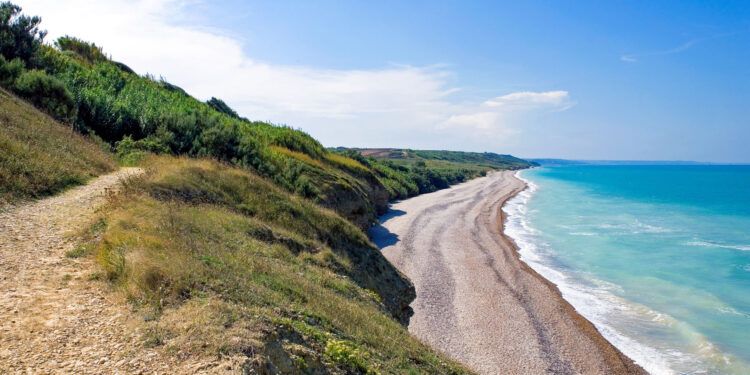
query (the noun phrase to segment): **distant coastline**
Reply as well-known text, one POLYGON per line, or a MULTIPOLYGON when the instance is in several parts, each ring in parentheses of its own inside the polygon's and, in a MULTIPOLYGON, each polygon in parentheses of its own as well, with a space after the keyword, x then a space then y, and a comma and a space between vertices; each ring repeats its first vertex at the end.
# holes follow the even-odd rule
POLYGON ((612 166, 620 165, 639 166, 692 166, 711 166, 722 165, 735 166, 750 165, 745 163, 702 162, 698 161, 666 160, 581 160, 567 159, 545 158, 526 158, 525 160, 539 164, 541 166, 593 165, 612 166))

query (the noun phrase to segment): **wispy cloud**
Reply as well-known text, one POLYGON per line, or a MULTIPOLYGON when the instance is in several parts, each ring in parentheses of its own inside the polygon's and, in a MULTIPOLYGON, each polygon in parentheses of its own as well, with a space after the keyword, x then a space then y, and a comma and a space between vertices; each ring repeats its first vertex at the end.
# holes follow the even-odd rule
POLYGON ((542 107, 548 107, 559 109, 566 109, 574 104, 571 100, 567 91, 557 90, 559 91, 535 92, 526 91, 508 94, 491 99, 483 103, 488 107, 532 109, 542 107))
POLYGON ((644 57, 677 54, 688 50, 700 43, 711 40, 735 35, 740 34, 737 32, 730 33, 726 33, 718 34, 706 37, 696 38, 687 41, 675 47, 667 49, 656 51, 641 53, 626 54, 621 56, 620 60, 627 63, 633 63, 637 62, 644 57))
POLYGON ((378 69, 328 69, 310 66, 279 65, 257 60, 243 52, 241 41, 220 30, 176 23, 171 20, 187 14, 195 0, 117 0, 94 2, 83 0, 37 0, 19 2, 27 13, 40 15, 52 38, 68 33, 99 44, 116 60, 124 62, 138 72, 161 76, 199 98, 221 97, 242 114, 253 119, 268 120, 300 127, 331 145, 412 145, 416 147, 457 147, 450 142, 479 139, 484 148, 501 148, 505 139, 501 137, 489 137, 485 134, 514 134, 517 117, 529 112, 568 109, 573 103, 566 91, 528 92, 511 93, 475 102, 458 101, 454 94, 461 89, 454 85, 455 75, 445 66, 386 65, 378 69))

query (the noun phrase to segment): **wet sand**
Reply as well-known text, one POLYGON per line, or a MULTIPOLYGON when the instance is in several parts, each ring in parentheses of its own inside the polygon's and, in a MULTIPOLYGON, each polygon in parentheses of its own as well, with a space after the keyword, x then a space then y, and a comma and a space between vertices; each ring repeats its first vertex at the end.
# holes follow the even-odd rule
POLYGON ((526 187, 510 170, 491 174, 448 189, 420 196, 394 204, 390 212, 382 217, 380 226, 373 228, 371 235, 388 259, 413 281, 418 296, 412 304, 415 313, 410 322, 409 331, 424 342, 482 374, 638 374, 646 373, 612 345, 562 297, 558 289, 519 259, 515 243, 503 233, 504 214, 501 208, 506 201, 526 187))

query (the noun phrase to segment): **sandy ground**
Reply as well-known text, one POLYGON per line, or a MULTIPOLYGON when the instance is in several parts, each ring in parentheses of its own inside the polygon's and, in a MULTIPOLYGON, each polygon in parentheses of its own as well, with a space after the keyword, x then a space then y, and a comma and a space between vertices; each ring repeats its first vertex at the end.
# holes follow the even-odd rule
POLYGON ((107 202, 107 194, 116 193, 122 179, 142 172, 138 168, 125 168, 57 196, 15 207, 5 207, 0 213, 0 374, 155 374, 223 372, 218 362, 195 360, 180 361, 158 350, 144 347, 141 329, 143 318, 135 314, 119 294, 109 290, 105 282, 91 280, 91 275, 100 270, 91 257, 69 259, 64 254, 77 246, 77 239, 72 235, 93 223, 98 217, 97 211, 107 202))
POLYGON ((373 229, 371 234, 387 258, 414 282, 418 296, 412 305, 415 312, 408 329, 418 338, 482 374, 637 374, 645 372, 604 339, 591 323, 577 313, 561 296, 556 287, 519 260, 515 243, 502 233, 504 215, 501 208, 505 201, 525 188, 524 183, 515 177, 513 171, 495 173, 442 191, 420 196, 394 204, 391 211, 381 218, 381 225, 373 229))

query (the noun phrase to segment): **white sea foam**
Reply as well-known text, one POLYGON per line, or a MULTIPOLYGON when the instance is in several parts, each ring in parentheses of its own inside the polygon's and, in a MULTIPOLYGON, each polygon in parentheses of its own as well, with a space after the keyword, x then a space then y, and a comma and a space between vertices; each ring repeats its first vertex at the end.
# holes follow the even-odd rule
POLYGON ((571 232, 568 234, 572 235, 579 236, 596 236, 597 234, 593 232, 571 232))
MULTIPOLYGON (((543 188, 523 178, 517 173, 517 177, 525 181, 529 188, 509 201, 502 209, 507 213, 506 232, 518 245, 521 259, 547 279, 556 284, 564 297, 586 318, 593 323, 606 339, 652 374, 662 374, 747 373, 748 364, 737 358, 725 353, 694 327, 663 312, 653 310, 648 307, 619 297, 626 294, 621 286, 597 279, 594 275, 570 268, 560 263, 553 248, 543 240, 543 234, 531 226, 529 213, 534 214, 528 207, 529 202, 537 191, 543 188)), ((625 217, 623 222, 604 223, 586 228, 595 228, 617 234, 638 233, 659 233, 674 232, 669 228, 648 224, 625 217)), ((720 244, 695 240, 690 246, 728 247, 740 250, 750 250, 750 246, 720 244)), ((722 304, 716 304, 715 308, 723 314, 748 316, 747 314, 722 304)), ((580 226, 570 226, 564 232, 588 232, 598 234, 596 230, 584 231, 580 226)), ((750 263, 742 268, 750 273, 750 263)))
POLYGON ((750 245, 736 244, 723 244, 707 241, 696 240, 694 241, 689 241, 684 244, 690 246, 705 247, 709 247, 729 249, 744 251, 750 251, 750 245))
POLYGON ((624 223, 604 223, 593 226, 597 229, 616 230, 615 234, 621 235, 640 234, 656 234, 673 232, 672 229, 655 225, 644 223, 638 219, 632 219, 624 223))
POLYGON ((607 339, 637 363, 652 374, 672 374, 676 372, 671 368, 669 359, 676 360, 687 358, 684 354, 676 350, 669 353, 664 353, 618 331, 609 321, 614 311, 621 315, 633 315, 645 313, 648 319, 658 324, 672 325, 675 320, 665 314, 653 311, 641 305, 634 309, 632 304, 613 294, 610 290, 617 290, 619 286, 597 280, 588 280, 591 286, 555 268, 549 257, 548 245, 540 241, 535 235, 537 231, 529 225, 527 218, 527 204, 539 187, 532 182, 523 178, 519 172, 515 175, 527 184, 528 188, 506 203, 503 209, 508 215, 505 230, 518 246, 521 259, 547 279, 556 284, 564 297, 585 317, 592 322, 603 335, 607 339))

